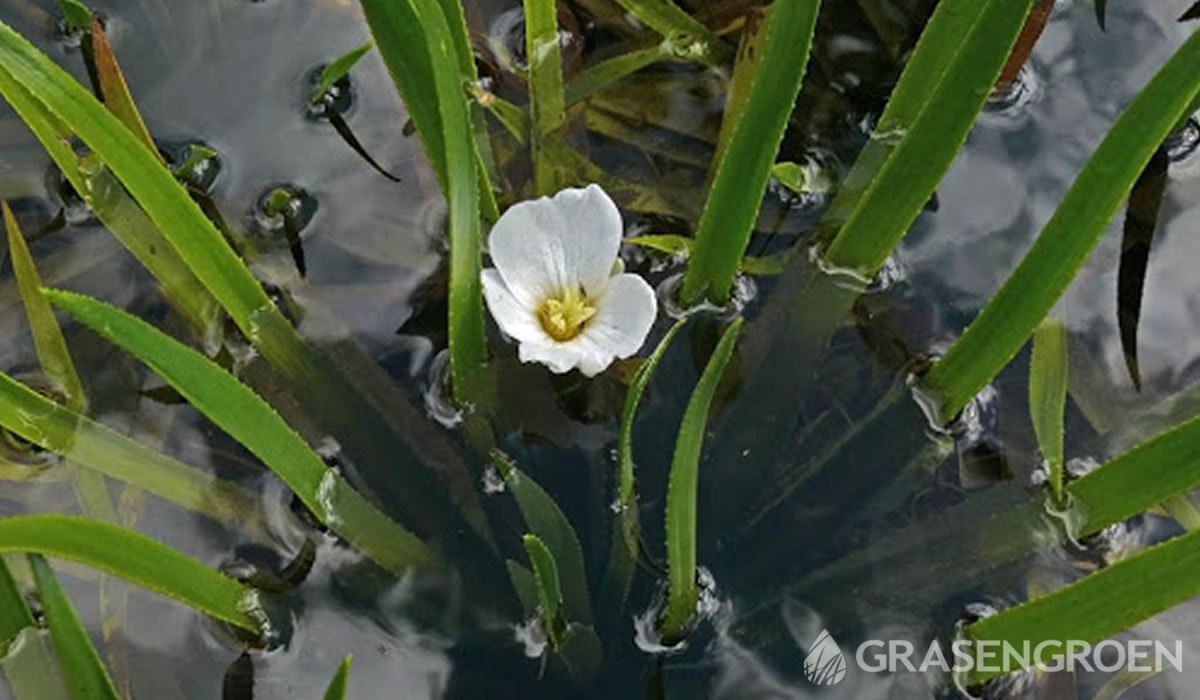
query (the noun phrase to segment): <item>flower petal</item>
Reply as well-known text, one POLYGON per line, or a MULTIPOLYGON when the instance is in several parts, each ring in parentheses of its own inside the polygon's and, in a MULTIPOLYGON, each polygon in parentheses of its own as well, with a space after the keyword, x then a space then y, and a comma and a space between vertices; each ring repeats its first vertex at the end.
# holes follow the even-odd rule
POLYGON ((557 193, 552 200, 559 209, 567 225, 564 234, 564 244, 571 255, 569 264, 574 273, 574 279, 581 284, 589 294, 595 294, 607 284, 617 261, 624 229, 620 212, 616 205, 600 186, 591 184, 582 189, 568 188, 557 193))
POLYGON ((545 365, 554 373, 561 374, 568 372, 580 364, 583 348, 578 339, 564 343, 560 343, 547 338, 547 342, 543 343, 534 341, 521 343, 517 354, 522 363, 536 362, 545 365))
POLYGON ((484 269, 481 274, 481 278, 485 299, 492 316, 503 333, 520 342, 552 342, 542 328, 536 317, 535 312, 524 305, 513 294, 498 271, 494 269, 484 269))
POLYGON ((620 213, 602 189, 595 185, 582 189, 566 189, 552 197, 519 203, 509 208, 494 226, 489 237, 489 249, 496 267, 510 291, 526 307, 535 308, 547 298, 569 288, 582 285, 590 295, 603 287, 618 254, 622 232, 620 213))
POLYGON ((622 274, 611 278, 603 294, 598 300, 597 313, 579 339, 588 350, 579 369, 591 377, 605 368, 615 359, 624 359, 636 353, 644 343, 657 314, 657 301, 654 291, 644 279, 634 274, 622 274))

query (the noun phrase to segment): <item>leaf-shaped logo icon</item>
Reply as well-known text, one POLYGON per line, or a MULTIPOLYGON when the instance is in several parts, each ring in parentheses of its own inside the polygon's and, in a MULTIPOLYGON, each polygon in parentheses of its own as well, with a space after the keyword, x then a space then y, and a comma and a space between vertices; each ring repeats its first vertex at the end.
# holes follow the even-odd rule
POLYGON ((804 661, 803 671, 806 678, 811 682, 818 685, 834 685, 842 680, 846 672, 846 661, 836 642, 827 630, 822 630, 819 636, 812 644, 804 661))

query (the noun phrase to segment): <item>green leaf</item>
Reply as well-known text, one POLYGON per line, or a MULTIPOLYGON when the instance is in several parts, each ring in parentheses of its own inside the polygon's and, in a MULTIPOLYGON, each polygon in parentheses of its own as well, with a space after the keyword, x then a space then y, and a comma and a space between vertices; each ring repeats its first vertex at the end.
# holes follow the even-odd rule
POLYGON ((410 567, 425 568, 437 565, 440 557, 420 540, 380 512, 339 477, 265 401, 221 367, 135 317, 92 298, 56 290, 45 291, 53 304, 146 363, 149 367, 184 396, 199 411, 244 446, 276 473, 311 511, 320 520, 385 569, 399 573, 410 567))
POLYGON ((515 561, 508 559, 505 564, 511 583, 526 616, 532 616, 536 611, 538 603, 536 582, 531 571, 515 561))
POLYGON ((684 236, 669 234, 651 234, 632 237, 624 240, 625 244, 637 245, 671 255, 687 258, 691 256, 693 247, 693 239, 684 236))
POLYGON ((321 100, 337 82, 346 76, 350 71, 375 45, 371 42, 367 42, 335 59, 323 68, 318 77, 317 84, 310 96, 310 102, 315 103, 321 100))
POLYGON ((83 411, 87 403, 85 393, 52 307, 42 293, 41 282, 24 237, 10 208, 6 201, 0 201, 17 285, 22 298, 42 370, 46 376, 63 394, 65 406, 77 412, 83 411))
POLYGON ((53 515, 32 515, 0 519, 0 552, 34 553, 71 560, 122 578, 140 587, 162 594, 208 615, 253 632, 260 632, 260 625, 254 615, 254 591, 183 554, 134 531, 80 517, 53 515))
POLYGON ((798 0, 773 5, 766 20, 766 37, 758 68, 760 74, 772 76, 771 80, 754 80, 730 137, 728 145, 717 163, 703 213, 697 228, 695 248, 681 288, 681 300, 690 305, 705 295, 720 304, 727 300, 759 210, 771 170, 804 75, 819 7, 819 0, 798 0))
POLYGON ((824 194, 833 190, 834 186, 827 174, 814 164, 801 165, 793 162, 779 162, 772 167, 771 176, 782 185, 792 191, 799 194, 824 194))
POLYGON ((566 620, 591 624, 592 616, 583 553, 576 533, 557 503, 531 478, 516 467, 512 460, 497 450, 493 450, 492 459, 517 503, 530 533, 537 536, 546 546, 553 555, 561 579, 565 614, 566 620))
POLYGON ((91 11, 88 7, 78 0, 56 0, 57 3, 67 23, 73 30, 80 31, 89 31, 92 25, 93 16, 91 11))
POLYGON ((713 162, 718 162, 725 152, 736 127, 744 112, 751 88, 760 74, 760 65, 766 51, 766 43, 769 37, 769 10, 762 9, 749 12, 745 15, 745 24, 738 46, 736 58, 726 94, 722 120, 713 157, 713 162))
POLYGON ((48 633, 34 625, 21 630, 11 642, 0 659, 0 663, 13 695, 18 700, 70 700, 70 696, 53 653, 48 633))
POLYGON ((75 135, 27 90, 15 81, 7 72, 0 70, 0 91, 35 135, 75 190, 85 201, 100 221, 160 283, 167 298, 201 336, 219 330, 219 306, 156 226, 125 191, 113 175, 98 164, 94 156, 78 157, 69 145, 75 135))
POLYGON ((696 552, 697 500, 700 457, 710 408, 725 369, 734 351, 743 320, 740 316, 724 333, 710 358, 685 410, 678 434, 672 462, 667 496, 666 539, 669 577, 667 607, 661 626, 663 637, 669 643, 679 642, 684 637, 695 613, 698 597, 696 552))
POLYGON ((536 535, 526 534, 522 539, 531 563, 538 603, 538 608, 544 630, 553 647, 557 649, 563 640, 565 625, 561 612, 562 595, 557 566, 553 554, 536 535))
POLYGON ((236 485, 174 460, 60 405, 5 374, 0 373, 0 425, 34 444, 50 452, 62 455, 72 463, 134 486, 221 523, 237 522, 240 531, 255 540, 263 541, 267 538, 257 496, 236 485))
POLYGON ((1061 321, 1047 319, 1035 333, 1030 373, 1029 390, 1030 413, 1037 441, 1043 457, 1052 494, 1061 504, 1063 493, 1064 441, 1064 414, 1068 381, 1067 330, 1061 321))
MULTIPOLYGON (((19 85, 60 122, 67 124, 127 188, 201 282, 221 304, 245 335, 252 339, 274 365, 284 364, 295 351, 295 332, 239 258, 158 158, 63 70, 6 25, 0 23, 0 73, 10 78, 0 82, 0 89, 11 102, 22 97, 4 86, 19 85)), ((89 182, 83 181, 83 190, 89 189, 89 182)))
MULTIPOLYGON (((1093 573, 1048 595, 1002 611, 967 627, 965 633, 970 640, 1009 643, 1020 649, 1027 640, 1034 650, 1041 643, 1051 641, 1060 643, 1063 651, 1068 640, 1079 640, 1094 644, 1195 596, 1200 590, 1200 532, 1193 532, 1170 540, 1093 573)), ((974 672, 970 681, 981 682, 999 674, 992 672, 974 672)))
POLYGON ((665 37, 676 37, 679 41, 686 40, 696 45, 691 52, 693 58, 712 66, 718 66, 731 60, 732 52, 722 39, 670 0, 616 0, 619 4, 639 21, 665 37))
POLYGON ((569 106, 608 88, 630 75, 669 56, 675 55, 675 43, 668 39, 663 39, 659 44, 646 48, 627 52, 592 65, 578 74, 565 88, 565 103, 569 106))
POLYGON ((133 98, 124 75, 109 43, 103 27, 98 18, 92 17, 90 43, 98 87, 104 103, 111 113, 153 153, 161 159, 160 154, 133 98))
POLYGON ((998 77, 1021 30, 1033 0, 964 0, 940 4, 893 96, 890 114, 886 111, 871 141, 894 141, 895 146, 868 147, 860 157, 859 175, 870 180, 864 191, 853 170, 841 191, 845 201, 833 203, 828 216, 846 220, 824 254, 827 264, 871 277, 875 274, 921 212, 959 150, 998 77), (965 24, 973 15, 974 23, 965 24))
POLYGON ((969 327, 925 377, 922 386, 937 401, 941 420, 948 421, 1011 360, 1064 292, 1114 216, 1150 158, 1200 91, 1200 33, 1194 33, 1129 105, 1092 156, 1026 256, 969 327))
POLYGON ((29 557, 41 602, 58 660, 73 700, 119 700, 119 694, 73 607, 50 567, 41 556, 34 554, 29 557))
MULTIPOLYGON (((39 276, 23 235, 6 201, 0 201, 16 280, 26 313, 42 372, 62 394, 63 404, 73 412, 85 412, 88 402, 86 395, 52 307, 43 294, 39 276)), ((77 470, 73 465, 67 465, 71 480, 85 515, 114 523, 116 518, 104 477, 94 472, 77 470)))
POLYGON ((1174 496, 1186 493, 1200 486, 1200 417, 1186 422, 1147 441, 1118 456, 1067 486, 1066 490, 1084 521, 1080 526, 1078 536, 1085 536, 1140 513, 1174 496))
POLYGON ((7 563, 0 556, 0 656, 23 629, 35 626, 35 622, 7 563))
POLYGON ((636 415, 642 398, 658 365, 676 335, 687 322, 686 317, 676 322, 668 331, 653 352, 639 368, 634 375, 627 393, 621 419, 617 455, 618 475, 616 501, 616 516, 613 523, 613 534, 606 578, 609 588, 615 587, 618 603, 623 604, 628 592, 634 565, 639 552, 638 533, 639 526, 633 451, 633 431, 636 415))
POLYGON ((329 685, 324 696, 324 700, 344 700, 347 696, 349 675, 351 664, 351 656, 346 656, 341 663, 329 685))
POLYGON ((454 48, 453 34, 442 9, 432 0, 361 0, 371 31, 418 130, 440 181, 449 204, 450 278, 449 301, 449 337, 451 373, 455 396, 460 403, 481 406, 488 402, 483 369, 487 359, 481 281, 481 228, 479 202, 481 189, 478 159, 458 57, 454 48))
POLYGON ((565 104, 559 30, 557 20, 557 0, 524 0, 526 55, 529 63, 528 80, 530 110, 532 156, 535 172, 535 193, 540 196, 550 196, 559 189, 559 179, 553 155, 543 147, 544 140, 555 138, 554 133, 563 123, 565 116, 565 104))

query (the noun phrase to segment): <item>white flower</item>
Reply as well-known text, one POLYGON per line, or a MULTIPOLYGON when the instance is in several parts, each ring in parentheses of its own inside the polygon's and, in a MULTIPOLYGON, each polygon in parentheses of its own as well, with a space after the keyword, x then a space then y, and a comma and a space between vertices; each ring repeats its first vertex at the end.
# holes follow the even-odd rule
POLYGON ((494 225, 489 238, 490 253, 496 268, 482 271, 482 283, 487 304, 501 331, 518 342, 521 362, 541 362, 558 374, 577 368, 588 377, 597 375, 617 359, 630 357, 641 348, 657 314, 657 302, 653 290, 640 276, 622 273, 618 256, 623 230, 619 209, 600 187, 593 184, 584 189, 566 189, 553 196, 515 204, 494 225))

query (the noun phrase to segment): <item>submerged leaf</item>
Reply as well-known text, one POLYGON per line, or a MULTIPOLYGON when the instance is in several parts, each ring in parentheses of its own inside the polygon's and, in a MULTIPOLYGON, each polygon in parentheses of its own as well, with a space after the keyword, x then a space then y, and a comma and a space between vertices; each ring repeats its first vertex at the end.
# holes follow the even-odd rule
POLYGON ((565 616, 568 620, 586 623, 593 621, 583 553, 576 532, 556 502, 531 478, 516 467, 512 460, 497 450, 493 450, 492 459, 517 503, 530 532, 535 535, 544 543, 555 559, 562 586, 565 616))
POLYGON ((526 534, 523 538, 523 543, 530 560, 537 595, 539 615, 542 621, 543 628, 552 645, 557 649, 562 642, 565 631, 565 623, 561 614, 562 595, 557 566, 553 555, 543 542, 536 535, 526 534))
POLYGON ((1141 390, 1141 376, 1138 361, 1137 335, 1150 255, 1162 202, 1166 191, 1169 162, 1168 148, 1160 145, 1134 184, 1130 195, 1124 224, 1117 287, 1117 314, 1123 353, 1128 371, 1136 389, 1141 390))

